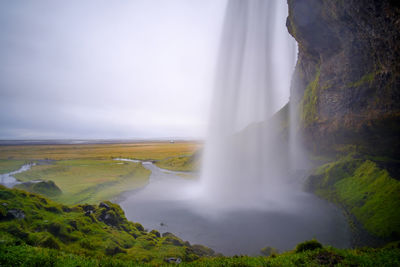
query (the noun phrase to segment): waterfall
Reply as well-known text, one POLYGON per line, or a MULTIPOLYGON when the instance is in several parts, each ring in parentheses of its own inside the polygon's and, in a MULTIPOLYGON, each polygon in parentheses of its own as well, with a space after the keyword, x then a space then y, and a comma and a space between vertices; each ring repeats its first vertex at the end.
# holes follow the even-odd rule
MULTIPOLYGON (((262 200, 273 202, 286 186, 283 181, 285 172, 288 168, 288 149, 284 141, 283 122, 273 115, 288 102, 290 83, 296 57, 296 43, 286 30, 287 5, 285 0, 230 0, 227 5, 217 65, 214 92, 207 140, 204 153, 202 175, 201 179, 204 199, 222 207, 235 208, 264 205, 262 200)), ((279 113, 288 112, 287 107, 279 113)))

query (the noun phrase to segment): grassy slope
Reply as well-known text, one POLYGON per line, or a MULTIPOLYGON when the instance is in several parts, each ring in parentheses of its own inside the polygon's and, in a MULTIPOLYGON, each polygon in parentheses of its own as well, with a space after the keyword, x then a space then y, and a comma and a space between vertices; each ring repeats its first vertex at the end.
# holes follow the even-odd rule
POLYGON ((395 240, 400 237, 400 198, 400 182, 390 177, 389 173, 385 170, 379 168, 375 162, 358 158, 346 157, 334 162, 326 164, 317 169, 314 175, 310 176, 308 183, 309 188, 318 195, 328 199, 341 205, 359 221, 367 231, 375 236, 386 239, 395 240))
MULTIPOLYGON (((35 247, 49 248, 86 257, 101 259, 111 256, 116 259, 129 260, 136 262, 143 262, 162 263, 165 257, 179 257, 186 260, 192 260, 197 259, 196 253, 204 253, 210 251, 204 247, 200 246, 194 247, 171 234, 160 237, 158 231, 146 232, 140 224, 127 221, 121 208, 117 205, 110 202, 105 202, 106 205, 81 205, 70 207, 59 204, 43 197, 20 190, 7 188, 0 186, 0 241, 2 253, 0 257, 4 263, 4 252, 17 245, 27 245, 35 247), (11 209, 21 211, 25 214, 25 218, 16 219, 9 215, 11 209)), ((35 251, 28 247, 17 247, 16 251, 26 249, 35 251)))
POLYGON ((397 243, 392 248, 351 250, 341 250, 328 247, 314 250, 306 250, 304 245, 299 249, 281 254, 268 257, 250 257, 246 256, 234 257, 214 257, 212 251, 200 245, 192 245, 171 234, 167 234, 162 237, 156 231, 146 232, 140 224, 127 221, 120 207, 109 202, 101 205, 80 205, 72 207, 61 205, 40 196, 15 189, 10 190, 0 185, 0 266, 7 266, 158 266, 165 263, 165 259, 171 257, 177 257, 183 260, 180 266, 314 266, 339 264, 339 266, 400 266, 400 250, 397 243), (24 211, 25 218, 21 219, 12 218, 6 214, 11 210, 24 211))
MULTIPOLYGON (((373 267, 377 266, 394 267, 400 265, 400 250, 395 248, 379 249, 346 250, 342 250, 331 248, 324 248, 316 250, 298 253, 290 252, 270 257, 250 257, 246 256, 230 257, 204 257, 192 262, 183 262, 178 266, 234 266, 238 267, 257 266, 279 267, 316 266, 369 266, 373 267)), ((74 254, 66 253, 57 250, 27 246, 9 246, 7 247, 0 245, 0 264, 7 266, 23 265, 26 266, 158 266, 158 263, 148 263, 107 257, 101 258, 85 257, 74 254)), ((171 266, 176 266, 176 264, 171 264, 171 266)))

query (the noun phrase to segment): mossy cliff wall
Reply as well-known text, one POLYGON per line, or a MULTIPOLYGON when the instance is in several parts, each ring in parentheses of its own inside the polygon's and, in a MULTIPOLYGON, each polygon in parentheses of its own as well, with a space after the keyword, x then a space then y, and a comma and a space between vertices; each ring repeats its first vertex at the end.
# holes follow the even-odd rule
POLYGON ((297 41, 299 49, 298 60, 293 81, 291 101, 296 101, 298 105, 301 129, 304 133, 306 146, 315 152, 330 153, 343 149, 357 150, 368 154, 383 155, 400 158, 400 7, 400 1, 342 0, 288 0, 289 14, 287 21, 287 28, 297 41))

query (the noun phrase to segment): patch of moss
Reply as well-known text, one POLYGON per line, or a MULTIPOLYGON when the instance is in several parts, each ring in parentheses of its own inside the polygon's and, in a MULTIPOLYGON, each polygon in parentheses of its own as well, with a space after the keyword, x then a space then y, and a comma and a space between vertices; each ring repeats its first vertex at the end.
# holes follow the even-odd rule
POLYGON ((387 171, 379 168, 374 162, 367 160, 354 172, 352 176, 344 179, 335 184, 338 198, 348 206, 350 210, 364 226, 367 230, 377 236, 389 238, 400 238, 400 213, 396 212, 400 209, 400 182, 390 177, 387 171))
POLYGON ((323 247, 321 243, 314 239, 306 241, 299 243, 296 247, 295 252, 297 253, 306 251, 310 251, 318 249, 320 249, 323 247))
POLYGON ((0 246, 5 239, 8 245, 21 245, 26 244, 31 246, 58 250, 68 253, 102 259, 110 257, 138 262, 146 261, 154 265, 161 265, 166 257, 174 257, 189 260, 194 260, 203 255, 210 255, 212 250, 201 249, 192 246, 172 234, 164 234, 163 238, 157 231, 146 232, 141 224, 128 221, 120 206, 109 201, 102 202, 98 205, 78 205, 71 207, 59 204, 34 193, 30 193, 17 189, 9 189, 0 185, 0 195, 1 211, 5 216, 0 216, 0 246), (23 219, 19 218, 8 216, 9 209, 24 215, 23 219))
POLYGON ((309 83, 304 92, 304 95, 300 105, 301 109, 301 119, 304 125, 304 126, 308 126, 313 123, 318 119, 317 113, 318 91, 319 82, 320 74, 320 69, 321 68, 317 67, 315 76, 314 80, 309 83))
POLYGON ((386 170, 380 168, 375 162, 361 158, 345 157, 335 162, 329 163, 317 168, 313 175, 308 178, 307 187, 318 195, 339 204, 357 219, 368 232, 375 236, 386 239, 392 240, 396 240, 400 238, 400 214, 396 211, 400 210, 400 181, 392 178, 386 170))
MULTIPOLYGON (((221 255, 214 257, 199 257, 192 254, 180 259, 184 260, 178 265, 183 267, 194 266, 269 266, 273 267, 284 266, 340 266, 400 266, 400 249, 397 247, 391 247, 375 249, 370 248, 356 249, 338 249, 330 247, 326 247, 321 249, 307 250, 300 252, 291 251, 276 255, 272 255, 268 257, 262 256, 253 257, 249 256, 241 256, 225 257, 221 255)), ((137 259, 129 259, 129 250, 125 253, 117 253, 112 256, 94 257, 90 255, 79 253, 80 254, 66 252, 61 250, 25 245, 7 245, 0 242, 0 265, 3 266, 115 266, 170 266, 164 261, 171 256, 166 257, 161 261, 155 261, 154 254, 150 254, 143 251, 138 252, 137 259)))
POLYGON ((17 170, 25 164, 28 162, 24 160, 5 159, 0 159, 0 174, 8 173, 13 171, 17 170))
POLYGON ((260 250, 261 254, 266 255, 264 256, 268 256, 277 255, 278 254, 278 250, 275 248, 268 246, 266 247, 265 247, 260 250))
POLYGON ((174 171, 185 171, 189 172, 196 171, 199 169, 200 161, 200 151, 196 151, 196 152, 190 155, 183 155, 174 157, 170 157, 162 160, 156 161, 156 163, 155 163, 158 167, 174 171))
POLYGON ((358 87, 366 83, 370 83, 374 80, 377 73, 378 72, 371 72, 373 73, 368 73, 364 75, 357 81, 350 83, 347 84, 347 87, 358 87))
POLYGON ((53 181, 49 180, 48 181, 32 182, 28 182, 16 185, 16 188, 22 189, 27 191, 30 192, 39 194, 50 197, 55 197, 61 195, 62 193, 61 189, 53 182, 53 181))

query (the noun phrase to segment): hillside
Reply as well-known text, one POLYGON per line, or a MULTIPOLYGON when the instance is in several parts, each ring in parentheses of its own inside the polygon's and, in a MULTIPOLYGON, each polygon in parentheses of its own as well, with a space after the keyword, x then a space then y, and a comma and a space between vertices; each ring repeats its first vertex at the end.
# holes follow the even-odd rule
POLYGON ((156 266, 180 263, 181 266, 315 266, 341 264, 345 266, 398 266, 400 262, 400 249, 397 242, 380 249, 341 250, 330 247, 324 247, 315 240, 308 241, 298 245, 294 250, 280 254, 272 248, 263 249, 264 256, 254 257, 242 256, 224 257, 215 253, 210 249, 201 245, 192 245, 171 234, 145 230, 141 224, 127 221, 121 208, 117 205, 107 201, 96 205, 87 205, 65 206, 52 201, 41 196, 16 189, 9 189, 0 185, 0 265, 5 266, 156 266))

